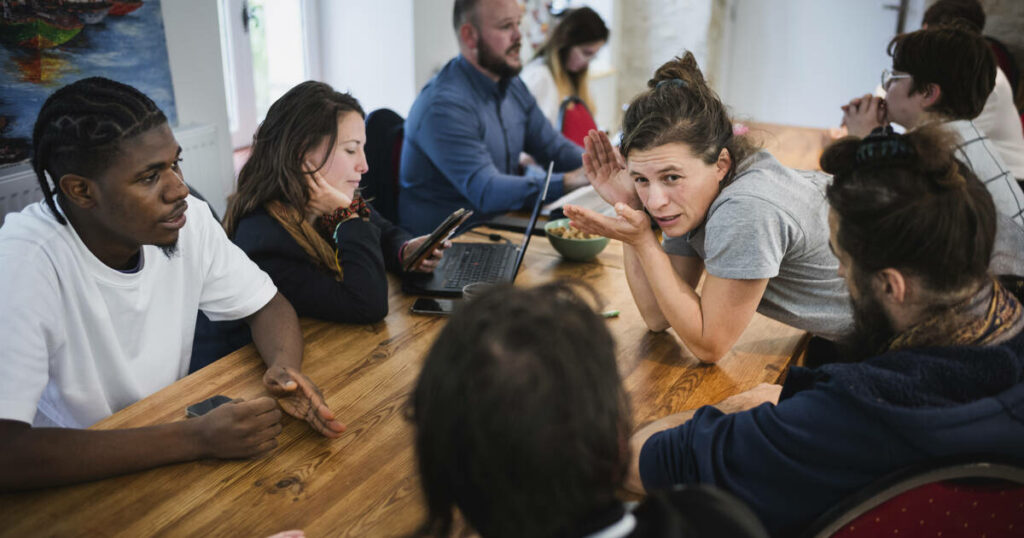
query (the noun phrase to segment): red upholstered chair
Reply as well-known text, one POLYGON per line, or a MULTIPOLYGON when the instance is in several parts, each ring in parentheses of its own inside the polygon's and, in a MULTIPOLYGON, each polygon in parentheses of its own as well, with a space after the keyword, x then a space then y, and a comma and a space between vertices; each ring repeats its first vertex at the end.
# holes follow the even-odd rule
POLYGON ((560 132, 568 139, 581 147, 584 147, 584 140, 589 130, 597 130, 597 125, 585 103, 580 98, 573 96, 569 96, 560 104, 558 128, 560 132))
POLYGON ((884 478, 827 512, 808 530, 805 536, 839 538, 876 537, 967 537, 1006 538, 1024 536, 1024 467, 1020 463, 990 460, 976 460, 968 463, 948 463, 923 470, 913 469, 884 478))

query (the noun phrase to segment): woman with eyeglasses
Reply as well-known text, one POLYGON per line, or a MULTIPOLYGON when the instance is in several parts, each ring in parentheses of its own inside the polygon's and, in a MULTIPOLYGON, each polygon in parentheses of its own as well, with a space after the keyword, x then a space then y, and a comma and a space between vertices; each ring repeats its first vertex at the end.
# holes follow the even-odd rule
POLYGON ((538 49, 532 61, 525 66, 520 76, 537 101, 538 106, 552 124, 557 126, 560 105, 567 97, 574 96, 584 102, 591 113, 596 113, 589 93, 587 76, 589 64, 609 39, 609 31, 601 17, 589 7, 580 7, 563 13, 545 44, 538 49))
POLYGON ((609 217, 575 206, 565 206, 565 212, 582 230, 622 240, 627 281, 639 310, 651 331, 672 328, 698 360, 715 363, 731 349, 756 312, 810 332, 832 342, 840 341, 854 328, 847 288, 838 272, 839 262, 829 248, 828 209, 824 196, 829 177, 823 173, 799 171, 784 166, 734 127, 721 100, 709 87, 690 52, 661 66, 648 83, 649 89, 634 99, 624 117, 620 158, 605 135, 592 130, 585 144, 584 167, 597 192, 616 209, 618 217, 609 217), (651 217, 666 237, 662 245, 651 227, 651 217), (696 290, 704 270, 707 274, 700 294, 696 290))
MULTIPOLYGON (((1023 177, 1017 176, 1003 158, 1006 148, 996 148, 982 130, 973 121, 982 111, 995 83, 997 66, 986 41, 980 34, 958 27, 939 26, 896 36, 889 44, 888 53, 892 58, 892 69, 886 69, 882 75, 882 85, 886 93, 885 99, 869 96, 854 99, 844 107, 844 122, 851 135, 862 137, 890 122, 897 123, 909 131, 929 124, 940 124, 947 130, 955 133, 961 142, 956 149, 956 157, 965 164, 984 182, 995 202, 999 213, 1024 228, 1024 193, 1018 183, 1023 177)), ((1024 137, 1012 153, 1024 159, 1024 137)))

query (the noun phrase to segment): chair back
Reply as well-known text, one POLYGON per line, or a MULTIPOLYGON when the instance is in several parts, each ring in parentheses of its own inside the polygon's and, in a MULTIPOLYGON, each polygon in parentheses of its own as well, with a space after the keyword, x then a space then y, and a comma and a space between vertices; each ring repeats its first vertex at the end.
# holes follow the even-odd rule
POLYGON ((932 464, 895 473, 876 482, 822 515, 805 535, 824 538, 846 538, 884 536, 953 536, 1020 537, 1024 531, 1024 468, 1020 461, 986 458, 932 464))
POLYGON ((584 140, 589 130, 597 130, 597 125, 585 103, 576 96, 569 96, 560 104, 558 126, 559 130, 566 138, 584 148, 584 140))
POLYGON ((397 222, 397 202, 399 190, 399 170, 404 130, 404 119, 393 110, 382 108, 370 112, 366 118, 366 142, 365 151, 369 170, 363 177, 361 184, 362 194, 377 212, 392 222, 397 222))
POLYGON ((1001 41, 988 36, 984 36, 996 60, 998 66, 1005 74, 1010 84, 1013 95, 1017 95, 1020 82, 1020 70, 1013 55, 1007 47, 1001 41))

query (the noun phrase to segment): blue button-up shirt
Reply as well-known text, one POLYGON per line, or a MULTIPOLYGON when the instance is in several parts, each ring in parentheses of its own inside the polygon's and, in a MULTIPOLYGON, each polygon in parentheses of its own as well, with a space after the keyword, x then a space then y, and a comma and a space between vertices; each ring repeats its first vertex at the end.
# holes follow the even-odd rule
MULTIPOLYGON (((554 160, 556 172, 567 172, 582 166, 582 150, 555 131, 544 116, 524 83, 517 77, 495 83, 460 55, 449 62, 424 88, 414 103, 405 124, 400 173, 399 224, 415 234, 428 234, 451 213, 462 206, 476 211, 472 221, 479 221, 498 214, 531 206, 542 189, 548 163, 554 160), (519 157, 522 152, 529 154, 545 168, 530 167, 525 173, 520 171, 519 157)), ((547 199, 554 200, 563 194, 563 173, 552 175, 547 199)))

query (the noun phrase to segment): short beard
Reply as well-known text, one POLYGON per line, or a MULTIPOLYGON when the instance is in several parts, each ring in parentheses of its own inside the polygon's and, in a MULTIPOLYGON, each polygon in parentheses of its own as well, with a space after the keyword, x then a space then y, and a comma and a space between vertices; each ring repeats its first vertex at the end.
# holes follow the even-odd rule
POLYGON ((157 245, 158 247, 169 260, 174 258, 178 253, 178 242, 176 241, 169 245, 157 245))
POLYGON ((854 280, 861 297, 856 300, 850 297, 854 319, 854 331, 844 341, 843 346, 848 353, 844 360, 851 362, 861 361, 880 354, 884 352, 888 344, 895 335, 890 322, 881 303, 871 291, 869 278, 863 278, 854 270, 854 280))
MULTIPOLYGON (((514 67, 507 62, 503 56, 496 54, 482 39, 478 44, 478 62, 481 67, 495 74, 501 79, 505 79, 514 77, 518 75, 522 69, 522 65, 514 67)), ((513 48, 521 45, 517 43, 506 52, 511 52, 513 48)))

